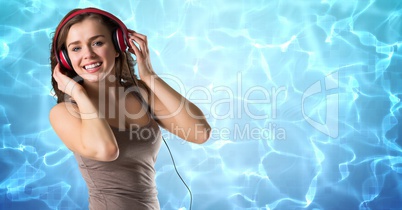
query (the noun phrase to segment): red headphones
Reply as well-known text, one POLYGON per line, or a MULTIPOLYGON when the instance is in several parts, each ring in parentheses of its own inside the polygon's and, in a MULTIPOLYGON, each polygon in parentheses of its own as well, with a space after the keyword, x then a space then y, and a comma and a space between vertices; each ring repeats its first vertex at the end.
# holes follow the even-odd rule
POLYGON ((74 12, 64 19, 57 29, 54 36, 53 41, 53 48, 57 61, 64 67, 70 70, 73 70, 73 68, 67 52, 64 48, 57 53, 57 39, 60 31, 63 26, 70 20, 74 17, 81 14, 86 13, 94 13, 102 15, 107 17, 111 19, 116 22, 120 26, 112 34, 112 40, 115 47, 118 52, 125 52, 127 49, 127 42, 128 32, 127 28, 122 21, 110 13, 99 9, 93 8, 86 8, 74 12))

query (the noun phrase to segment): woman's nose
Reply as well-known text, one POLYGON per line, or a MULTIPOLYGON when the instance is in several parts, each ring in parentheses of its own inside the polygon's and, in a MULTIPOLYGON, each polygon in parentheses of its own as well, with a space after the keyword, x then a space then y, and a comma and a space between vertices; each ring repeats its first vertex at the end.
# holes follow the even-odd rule
POLYGON ((95 57, 95 54, 92 48, 88 46, 88 47, 85 48, 84 53, 84 58, 86 58, 86 59, 95 57))

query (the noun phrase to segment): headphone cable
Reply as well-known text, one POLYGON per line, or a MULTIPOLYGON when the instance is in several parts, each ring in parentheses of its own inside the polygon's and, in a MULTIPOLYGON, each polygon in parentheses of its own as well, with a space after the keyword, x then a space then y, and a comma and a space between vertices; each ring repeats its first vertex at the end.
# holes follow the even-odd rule
MULTIPOLYGON (((162 134, 161 136, 168 150, 170 156, 176 173, 189 192, 190 198, 189 210, 193 209, 192 208, 192 200, 193 198, 192 193, 190 189, 178 171, 172 154, 170 149, 166 141, 163 136, 162 134)), ((138 95, 140 96, 141 102, 146 104, 146 103, 142 96, 140 92, 139 85, 133 74, 134 73, 130 71, 132 70, 129 70, 131 77, 131 78, 136 86, 137 86, 138 90, 137 90, 139 94, 138 95)), ((126 57, 127 61, 127 65, 130 66, 128 59, 126 57)), ((136 60, 134 60, 134 67, 136 63, 136 60)))
POLYGON ((169 152, 171 159, 172 160, 175 171, 178 176, 187 189, 189 193, 190 197, 190 201, 189 210, 193 209, 192 208, 192 193, 190 189, 184 180, 181 176, 177 169, 173 156, 169 147, 166 141, 163 137, 162 135, 162 138, 169 152))

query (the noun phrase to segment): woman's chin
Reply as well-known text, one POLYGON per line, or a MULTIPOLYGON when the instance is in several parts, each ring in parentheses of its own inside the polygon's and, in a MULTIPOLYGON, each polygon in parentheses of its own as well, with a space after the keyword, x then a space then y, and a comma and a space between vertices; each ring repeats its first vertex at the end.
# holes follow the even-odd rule
POLYGON ((100 80, 100 75, 85 75, 87 76, 83 77, 84 81, 87 82, 92 83, 96 83, 102 80, 100 80))
POLYGON ((80 74, 80 75, 84 80, 85 81, 91 83, 98 83, 104 81, 109 77, 107 76, 114 76, 113 69, 106 71, 103 70, 105 69, 100 69, 100 70, 93 73, 83 72, 85 73, 80 74))
POLYGON ((100 74, 88 75, 84 78, 85 81, 93 83, 97 83, 105 80, 107 76, 107 74, 101 73, 100 74))

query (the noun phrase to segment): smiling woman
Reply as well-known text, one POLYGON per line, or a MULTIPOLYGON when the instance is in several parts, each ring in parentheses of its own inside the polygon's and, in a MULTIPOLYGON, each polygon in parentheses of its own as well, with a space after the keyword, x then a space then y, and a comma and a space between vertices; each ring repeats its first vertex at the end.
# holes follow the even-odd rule
POLYGON ((159 209, 155 180, 155 171, 154 167, 161 141, 160 126, 189 142, 202 143, 208 140, 211 128, 199 108, 175 91, 155 74, 151 64, 146 36, 127 29, 122 22, 111 14, 94 8, 72 10, 62 21, 56 31, 51 52, 52 84, 59 102, 50 112, 50 122, 55 131, 66 146, 73 152, 89 190, 89 201, 90 209, 159 209), (134 76, 134 62, 129 52, 136 55, 140 80, 134 76), (179 132, 181 130, 189 131, 184 135, 179 132))
MULTIPOLYGON (((126 120, 109 125, 114 133, 127 133, 130 142, 147 145, 148 139, 161 133, 171 147, 178 168, 192 191, 194 209, 358 209, 363 210, 386 209, 402 209, 402 152, 401 78, 402 48, 402 1, 316 0, 201 1, 197 0, 162 1, 158 0, 136 1, 104 1, 95 0, 73 1, 28 0, 0 0, 0 209, 80 210, 88 208, 88 189, 79 169, 87 170, 89 175, 96 166, 86 160, 78 165, 74 155, 63 143, 50 126, 48 116, 57 99, 79 118, 138 119, 137 124, 126 125, 126 120), (120 54, 115 60, 115 71, 99 82, 99 101, 110 92, 120 96, 119 107, 106 97, 94 113, 84 113, 78 95, 73 98, 61 91, 55 98, 51 96, 49 49, 57 25, 71 9, 89 6, 104 8, 121 18, 127 26, 146 35, 153 68, 164 81, 203 110, 212 128, 211 135, 206 144, 196 145, 182 141, 176 136, 148 125, 147 108, 141 114, 132 111, 138 104, 135 84, 130 76, 133 53, 128 56, 115 49, 120 54), (329 135, 338 128, 337 139, 329 135), (114 80, 119 86, 105 86, 114 80), (134 105, 125 107, 125 103, 134 105)), ((160 209, 188 209, 189 194, 177 177, 167 149, 162 145, 154 168, 160 209)), ((98 13, 73 16, 59 31, 54 54, 59 57, 71 27, 87 18, 97 20, 107 27, 111 36, 116 29, 123 28, 118 22, 98 13)), ((60 59, 60 71, 66 76, 77 74, 62 63, 60 59)), ((146 74, 139 74, 136 64, 135 71, 141 88, 147 79, 146 74)), ((69 77, 86 87, 91 83, 76 75, 69 77)), ((70 120, 61 116, 58 120, 68 129, 70 120)), ((189 138, 194 135, 183 128, 176 130, 189 138)), ((123 157, 125 145, 119 144, 119 159, 123 157)), ((56 70, 57 58, 54 57, 52 70, 56 70)), ((77 130, 69 130, 71 136, 76 134, 77 130)), ((201 132, 205 126, 194 127, 201 132)), ((155 145, 160 142, 160 138, 154 138, 155 145)), ((118 142, 121 135, 114 135, 118 142)), ((66 50, 66 55, 74 56, 66 50)))
POLYGON ((79 23, 72 25, 66 40, 66 49, 69 55, 70 61, 74 61, 72 65, 77 74, 85 80, 96 82, 104 79, 106 76, 114 73, 115 57, 119 57, 119 53, 113 47, 111 35, 106 27, 101 24, 100 22, 93 18, 88 18, 79 23))

